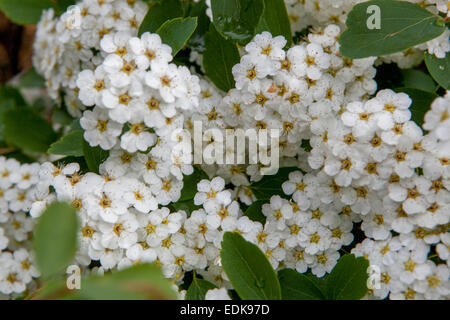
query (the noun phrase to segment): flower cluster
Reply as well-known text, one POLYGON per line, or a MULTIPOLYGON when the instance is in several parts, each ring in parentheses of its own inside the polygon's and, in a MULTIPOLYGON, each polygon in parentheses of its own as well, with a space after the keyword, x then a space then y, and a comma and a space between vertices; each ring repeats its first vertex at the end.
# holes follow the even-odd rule
POLYGON ((100 42, 106 35, 118 32, 126 32, 135 35, 148 10, 148 6, 141 0, 84 0, 79 2, 74 9, 67 12, 57 18, 53 9, 45 10, 37 27, 36 38, 34 45, 33 63, 37 71, 45 77, 49 94, 53 99, 59 99, 62 91, 67 110, 71 115, 79 117, 84 107, 78 98, 77 78, 80 72, 87 69, 93 70, 103 62, 107 53, 101 50, 100 42), (77 24, 71 23, 75 14, 79 20, 77 24))
MULTIPOLYGON (((220 253, 224 232, 236 232, 259 247, 275 269, 290 268, 321 277, 331 272, 342 252, 348 251, 365 258, 380 271, 380 286, 370 291, 366 298, 417 299, 446 299, 450 293, 449 271, 450 179, 450 93, 436 99, 426 114, 422 128, 411 119, 411 100, 408 95, 387 89, 377 91, 375 79, 377 57, 354 60, 340 56, 338 40, 347 14, 358 1, 286 1, 294 32, 311 25, 318 28, 297 44, 285 49, 286 39, 263 32, 242 48, 240 62, 231 69, 236 86, 227 93, 220 92, 206 77, 172 62, 172 51, 157 34, 145 33, 138 37, 137 29, 148 8, 141 0, 82 0, 75 6, 81 11, 81 28, 67 24, 68 13, 55 18, 51 9, 45 12, 37 29, 35 67, 46 79, 51 97, 56 98, 62 93, 69 113, 80 120, 86 142, 110 152, 97 173, 81 171, 78 163, 56 166, 50 162, 22 164, 12 159, 0 158, 0 292, 7 295, 22 293, 33 285, 32 279, 38 276, 27 240, 36 220, 53 201, 66 201, 76 209, 81 222, 76 263, 88 269, 92 261, 98 261, 101 270, 116 270, 143 262, 160 264, 164 275, 181 285, 187 272, 194 271, 220 288, 206 293, 206 299, 229 298, 226 290, 232 287, 221 265, 220 253), (258 199, 252 192, 252 183, 262 180, 261 164, 203 164, 199 167, 209 175, 194 185, 184 185, 184 177, 193 174, 191 139, 194 122, 200 122, 205 130, 212 129, 225 133, 227 129, 278 129, 281 167, 293 167, 280 192, 261 205, 262 222, 251 220, 244 211, 258 199), (178 203, 183 188, 196 188, 192 208, 187 209, 178 203)), ((438 39, 412 50, 427 50, 439 57, 448 50, 448 39, 438 39)), ((422 59, 405 54, 387 56, 401 67, 415 64, 422 59)), ((203 147, 223 146, 212 131, 203 136, 203 147)), ((441 1, 425 1, 431 11, 447 12, 441 1)), ((197 51, 191 58, 202 58, 197 51)))
MULTIPOLYGON (((294 0, 285 0, 285 1, 293 32, 300 32, 306 28, 319 28, 324 27, 330 24, 336 24, 345 29, 345 24, 348 14, 356 4, 364 2, 366 0, 304 0, 300 1, 294 0)), ((444 33, 437 38, 420 45, 416 46, 405 51, 385 56, 379 58, 379 63, 383 62, 387 63, 394 62, 401 68, 409 68, 419 65, 423 60, 423 49, 439 58, 444 58, 446 53, 450 51, 450 43, 449 39, 450 33, 447 28, 444 33)), ((423 1, 411 0, 404 0, 410 2, 419 4, 426 9, 435 14, 443 14, 449 16, 448 2, 440 0, 427 0, 423 1)))
POLYGON ((29 240, 35 224, 34 220, 28 213, 31 209, 34 201, 41 191, 37 186, 39 179, 40 164, 36 163, 28 164, 21 164, 17 160, 0 157, 0 266, 0 295, 20 294, 35 287, 33 279, 40 275, 35 265, 33 256, 30 249, 31 245, 29 240))

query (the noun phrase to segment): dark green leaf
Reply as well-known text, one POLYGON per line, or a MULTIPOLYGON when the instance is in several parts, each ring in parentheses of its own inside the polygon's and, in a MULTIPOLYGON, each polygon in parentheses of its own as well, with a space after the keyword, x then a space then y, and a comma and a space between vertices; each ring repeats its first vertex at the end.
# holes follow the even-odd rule
POLYGON ((285 37, 287 41, 287 47, 291 46, 292 40, 292 34, 290 22, 284 0, 264 0, 264 11, 259 24, 256 29, 256 33, 260 33, 263 31, 269 31, 274 37, 280 35, 285 37))
POLYGON ((255 245, 247 241, 240 235, 236 233, 226 232, 223 238, 221 254, 221 259, 224 270, 234 288, 242 299, 247 300, 277 300, 281 299, 281 291, 279 282, 275 272, 263 252, 255 245))
POLYGON ((395 91, 399 92, 403 92, 409 95, 412 100, 412 105, 411 103, 410 109, 412 116, 412 120, 416 122, 420 127, 424 122, 424 118, 425 114, 430 108, 431 102, 439 96, 435 93, 414 88, 396 88, 395 91))
POLYGON ((429 75, 421 71, 412 69, 405 69, 401 71, 403 78, 403 86, 405 87, 414 88, 418 89, 432 92, 436 90, 437 85, 429 75))
POLYGON ((186 294, 186 300, 205 300, 205 296, 208 290, 214 289, 218 287, 216 286, 210 282, 202 279, 199 279, 194 275, 193 279, 186 294))
POLYGON ((37 152, 46 152, 51 144, 55 141, 57 137, 50 124, 39 115, 29 108, 18 108, 16 109, 8 110, 3 115, 3 133, 5 141, 15 145, 25 150, 37 152))
POLYGON ((24 88, 41 88, 45 87, 45 79, 41 76, 37 74, 35 69, 33 67, 20 77, 19 87, 24 88))
POLYGON ((196 28, 197 24, 197 17, 189 17, 187 18, 176 18, 165 22, 156 32, 161 36, 162 42, 172 47, 172 55, 175 56, 186 44, 189 39, 192 35, 196 28))
POLYGON ((169 205, 170 209, 173 211, 177 211, 184 210, 186 213, 188 217, 189 217, 192 212, 196 210, 198 210, 202 208, 201 206, 196 206, 194 203, 193 199, 189 199, 191 200, 183 201, 178 201, 169 205))
POLYGON ((361 257, 356 258, 353 254, 348 254, 341 257, 332 271, 327 278, 327 298, 333 300, 358 300, 362 298, 367 294, 368 290, 367 284, 368 274, 367 270, 369 266, 369 261, 361 257))
POLYGON ((68 297, 71 299, 103 300, 173 300, 178 297, 171 286, 171 282, 163 276, 160 268, 152 264, 142 264, 103 276, 91 276, 81 281, 81 289, 76 291, 73 295, 68 297))
POLYGON ((321 289, 317 285, 315 281, 309 276, 299 273, 292 269, 283 269, 278 272, 278 276, 281 288, 282 296, 283 300, 322 300, 326 299, 321 289))
POLYGON ((56 107, 53 109, 52 122, 55 123, 60 124, 64 126, 69 125, 72 123, 73 119, 66 111, 56 107))
POLYGON ((298 168, 290 167, 286 167, 284 168, 280 168, 277 174, 264 176, 261 180, 249 186, 251 190, 255 196, 258 200, 269 200, 274 195, 278 195, 283 196, 284 194, 281 187, 284 182, 288 180, 289 173, 293 171, 298 170, 298 168))
POLYGON ((264 225, 266 221, 266 217, 262 212, 262 205, 268 202, 266 201, 268 200, 257 200, 248 207, 243 216, 247 216, 250 220, 260 222, 264 225))
POLYGON ((50 0, 19 0, 21 1, 13 0, 0 0, 0 10, 4 12, 8 17, 11 20, 17 24, 23 25, 32 24, 36 24, 40 19, 43 10, 45 9, 52 8, 57 9, 57 4, 50 0))
POLYGON ((151 4, 147 13, 139 29, 139 36, 146 32, 154 33, 168 20, 179 17, 182 17, 184 13, 182 5, 180 0, 163 0, 165 1, 155 2, 151 4))
POLYGON ((57 14, 60 15, 66 11, 69 6, 74 5, 78 1, 74 0, 56 0, 57 4, 57 14))
POLYGON ((197 167, 194 167, 194 172, 190 175, 185 175, 183 181, 183 187, 179 201, 185 201, 189 200, 194 199, 195 195, 197 192, 197 184, 203 179, 208 179, 208 175, 202 170, 197 167))
POLYGON ((3 114, 7 111, 13 109, 17 107, 22 107, 26 104, 19 90, 15 88, 4 86, 0 86, 0 140, 3 140, 3 114))
POLYGON ((371 56, 379 56, 402 51, 435 38, 444 32, 445 28, 442 18, 415 4, 404 1, 384 0, 372 0, 355 5, 349 14, 346 21, 347 29, 341 36, 339 41, 341 46, 340 49, 342 55, 351 58, 363 58, 371 56), (367 23, 372 14, 367 13, 367 8, 372 5, 379 6, 381 23, 380 29, 369 29, 367 23))
POLYGON ((201 52, 205 51, 205 47, 204 38, 205 34, 209 29, 210 24, 210 20, 206 13, 207 8, 205 0, 200 0, 199 2, 193 3, 188 13, 188 16, 193 17, 198 17, 198 24, 196 29, 194 33, 188 42, 189 47, 201 52))
POLYGON ((68 290, 65 281, 54 281, 46 283, 36 294, 32 295, 31 299, 74 300, 174 300, 178 297, 172 288, 169 280, 163 277, 161 270, 155 265, 145 264, 141 264, 126 269, 100 276, 93 274, 82 277, 81 286, 80 290, 68 290))
POLYGON ((211 0, 211 8, 213 17, 213 21, 218 31, 226 38, 236 40, 243 45, 247 43, 254 37, 256 28, 260 21, 264 8, 264 0, 211 0))
POLYGON ((235 83, 232 72, 232 69, 234 65, 240 62, 240 57, 238 49, 234 42, 230 40, 227 40, 219 34, 212 23, 208 32, 205 37, 205 43, 206 49, 203 58, 203 65, 207 76, 218 88, 226 92, 235 87, 235 83))
POLYGON ((56 142, 51 145, 47 153, 51 154, 60 155, 74 156, 76 157, 84 155, 82 146, 83 140, 83 130, 75 130, 69 132, 64 136, 56 142))
POLYGON ((97 146, 98 147, 91 147, 83 138, 82 144, 82 148, 85 159, 89 169, 92 172, 98 173, 100 164, 104 162, 108 156, 109 152, 104 150, 97 146))
POLYGON ((446 54, 446 57, 442 59, 439 59, 432 55, 425 53, 425 60, 427 68, 431 75, 437 83, 445 89, 450 91, 450 54, 446 54))
POLYGON ((63 271, 73 259, 77 248, 77 239, 78 221, 75 209, 65 203, 52 203, 39 219, 34 231, 34 248, 36 256, 36 261, 43 277, 48 278, 57 274, 63 271))
POLYGON ((0 101, 2 101, 6 99, 11 99, 14 101, 14 105, 19 106, 25 106, 26 102, 18 89, 8 86, 0 85, 0 101))

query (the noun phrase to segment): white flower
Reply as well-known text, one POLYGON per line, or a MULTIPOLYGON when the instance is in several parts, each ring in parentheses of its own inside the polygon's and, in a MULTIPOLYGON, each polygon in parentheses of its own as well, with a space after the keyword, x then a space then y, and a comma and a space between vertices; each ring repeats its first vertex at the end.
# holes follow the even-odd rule
POLYGON ((80 89, 78 97, 85 106, 92 106, 96 105, 101 106, 102 104, 102 93, 105 89, 107 85, 106 80, 107 82, 106 75, 102 66, 98 66, 94 71, 88 70, 84 70, 78 74, 77 82, 77 87, 80 89))
POLYGON ((260 34, 256 35, 251 42, 246 45, 245 49, 249 54, 257 56, 260 55, 264 55, 274 60, 284 60, 285 54, 283 48, 286 44, 287 41, 281 36, 273 37, 269 32, 265 31, 260 34))
POLYGON ((315 260, 312 266, 311 267, 311 272, 316 276, 320 278, 321 277, 325 275, 325 273, 330 273, 336 264, 339 257, 339 252, 335 250, 331 249, 329 249, 315 256, 315 260))
POLYGON ((32 164, 23 164, 19 170, 12 172, 10 178, 12 183, 15 183, 18 188, 23 190, 28 189, 39 181, 39 174, 38 176, 40 166, 37 162, 32 164))
POLYGON ((130 39, 130 34, 126 32, 119 32, 112 34, 106 34, 100 42, 100 48, 108 54, 115 54, 122 57, 128 54, 129 49, 128 42, 130 39))
POLYGON ((236 84, 236 89, 242 89, 248 86, 253 86, 258 85, 260 80, 273 72, 271 64, 264 59, 260 58, 256 58, 249 55, 246 55, 241 58, 241 62, 232 67, 232 71, 236 84))
POLYGON ((431 270, 431 274, 427 276, 426 280, 420 280, 414 283, 413 288, 418 292, 424 294, 425 299, 435 300, 448 297, 450 293, 449 281, 450 271, 447 265, 440 265, 436 266, 433 262, 427 260, 427 264, 430 265, 431 270))
POLYGON ((22 271, 20 263, 14 259, 12 254, 8 252, 4 252, 0 254, 0 264, 3 266, 0 270, 0 292, 5 294, 16 293, 21 293, 25 291, 27 282, 26 283, 27 277, 22 271))
POLYGON ((213 228, 217 228, 221 227, 225 231, 234 231, 237 224, 237 220, 240 210, 238 202, 234 201, 228 205, 222 204, 218 207, 208 207, 208 210, 204 209, 208 213, 207 220, 208 226, 213 228))
POLYGON ((316 191, 317 185, 316 181, 316 176, 308 174, 304 176, 300 171, 294 171, 289 174, 289 180, 283 183, 282 186, 283 192, 288 195, 292 195, 292 199, 296 202, 301 210, 306 210, 310 207, 311 199, 316 191))
POLYGON ((142 113, 134 112, 131 116, 129 121, 131 129, 121 136, 121 141, 120 145, 122 149, 132 153, 138 151, 145 151, 156 143, 156 135, 149 132, 142 121, 142 113))
POLYGON ((26 249, 22 248, 18 249, 13 254, 15 261, 19 262, 21 266, 21 267, 22 278, 25 283, 31 282, 32 278, 36 278, 40 276, 40 272, 34 264, 34 259, 26 249))
POLYGON ((152 34, 148 32, 144 32, 140 38, 134 37, 130 39, 129 44, 130 48, 136 56, 135 60, 138 65, 142 66, 142 69, 148 69, 148 67, 156 65, 165 65, 172 61, 172 51, 171 47, 161 42, 161 37, 157 34, 152 34))
POLYGON ((126 187, 123 196, 124 200, 134 207, 137 211, 144 213, 148 213, 152 210, 157 209, 157 201, 153 196, 149 188, 143 183, 134 179, 124 179, 123 183, 126 187))
POLYGON ((183 187, 183 182, 178 180, 170 175, 160 180, 155 180, 154 183, 150 187, 152 192, 160 205, 166 205, 172 202, 177 202, 181 195, 181 190, 183 187))
POLYGON ((445 97, 440 97, 434 100, 429 111, 425 115, 425 121, 423 125, 423 129, 435 132, 438 139, 445 140, 450 140, 450 94, 448 90, 445 97))
POLYGON ((154 65, 151 71, 147 72, 145 76, 145 83, 151 88, 159 90, 160 95, 166 102, 171 103, 175 102, 175 99, 183 97, 187 93, 187 89, 184 83, 182 82, 177 66, 173 64, 163 64, 159 65, 154 65))
POLYGON ((331 234, 330 230, 321 225, 318 220, 313 219, 303 228, 299 231, 298 237, 300 246, 305 249, 305 252, 312 255, 316 254, 321 251, 328 249, 331 244, 331 234))
POLYGON ((120 194, 122 190, 115 184, 110 182, 105 184, 101 192, 97 192, 90 194, 86 198, 87 209, 88 215, 95 219, 98 217, 109 223, 114 223, 119 220, 119 216, 127 214, 127 203, 121 198, 120 194))
POLYGON ((372 99, 367 102, 368 108, 375 110, 379 110, 377 117, 377 124, 381 130, 391 130, 395 124, 402 123, 409 121, 411 117, 411 113, 409 107, 412 101, 407 94, 401 92, 397 93, 389 89, 385 89, 378 92, 375 98, 372 99))
POLYGON ((105 71, 108 75, 108 77, 112 86, 118 89, 123 88, 142 78, 144 74, 144 70, 139 68, 136 64, 134 60, 134 55, 130 54, 127 54, 123 56, 120 56, 116 54, 109 54, 105 59, 102 65, 105 71))
POLYGON ((282 230, 286 228, 286 220, 291 219, 293 215, 293 210, 288 200, 282 199, 280 196, 276 195, 271 197, 270 204, 264 204, 262 207, 262 213, 267 217, 267 221, 271 222, 275 222, 278 230, 282 230))
POLYGON ((197 188, 199 192, 195 195, 194 200, 195 205, 203 205, 207 211, 217 211, 221 204, 228 205, 231 201, 231 194, 229 190, 224 190, 225 184, 225 180, 220 177, 215 177, 210 181, 203 179, 197 184, 197 188))
POLYGON ((352 128, 353 135, 357 138, 362 137, 373 136, 375 132, 377 123, 376 114, 379 110, 379 106, 377 105, 356 101, 358 102, 353 102, 347 105, 345 111, 341 116, 341 118, 344 124, 352 128))
POLYGON ((317 80, 322 76, 322 71, 330 66, 330 59, 328 54, 323 52, 323 48, 319 45, 314 43, 311 43, 303 47, 302 45, 292 47, 288 52, 288 58, 291 64, 290 67, 294 75, 298 77, 302 77, 306 75, 310 79, 317 80))
POLYGON ((425 259, 420 256, 414 255, 414 252, 410 252, 407 248, 402 248, 398 253, 396 263, 392 265, 392 274, 399 277, 400 281, 407 285, 411 285, 415 280, 424 280, 431 274, 432 270, 429 264, 427 264, 425 259))
POLYGON ((126 249, 137 242, 137 235, 136 231, 138 227, 137 221, 134 215, 130 213, 119 216, 114 223, 110 223, 104 222, 99 223, 99 231, 102 233, 101 238, 101 244, 106 248, 111 249, 124 248, 126 249))
POLYGON ((226 288, 222 288, 218 289, 211 289, 206 292, 205 296, 205 300, 231 300, 231 299, 226 288))
POLYGON ((91 146, 99 146, 103 149, 108 150, 114 147, 117 142, 117 137, 121 134, 123 125, 110 119, 108 115, 108 111, 96 107, 91 111, 85 111, 82 118, 80 119, 80 123, 81 127, 85 130, 84 134, 84 138, 88 141, 91 146))

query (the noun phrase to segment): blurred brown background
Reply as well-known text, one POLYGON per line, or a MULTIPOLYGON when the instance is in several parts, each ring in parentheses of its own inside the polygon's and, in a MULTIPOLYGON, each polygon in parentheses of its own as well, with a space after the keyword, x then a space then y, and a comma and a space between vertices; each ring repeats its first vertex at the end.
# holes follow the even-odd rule
POLYGON ((12 23, 0 10, 0 83, 5 83, 14 76, 22 71, 27 70, 32 67, 32 60, 31 62, 33 41, 35 30, 35 26, 19 26, 12 23))

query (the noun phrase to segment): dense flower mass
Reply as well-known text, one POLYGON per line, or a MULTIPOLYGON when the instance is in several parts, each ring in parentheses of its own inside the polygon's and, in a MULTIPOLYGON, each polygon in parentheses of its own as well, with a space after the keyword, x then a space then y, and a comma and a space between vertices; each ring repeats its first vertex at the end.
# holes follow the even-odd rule
MULTIPOLYGON (((28 240, 36 220, 53 201, 66 201, 76 209, 81 222, 76 263, 88 270, 93 260, 104 270, 117 270, 142 262, 156 263, 162 267, 164 276, 181 285, 186 272, 193 271, 219 287, 206 293, 206 299, 229 299, 226 289, 232 288, 219 259, 224 232, 235 231, 259 247, 276 270, 288 268, 322 277, 331 272, 344 249, 365 258, 381 271, 381 287, 370 291, 366 299, 448 299, 450 292, 449 272, 450 220, 450 93, 435 99, 426 115, 422 127, 412 120, 410 96, 389 89, 377 90, 375 66, 383 62, 396 62, 401 69, 421 63, 424 50, 441 58, 450 50, 448 28, 441 37, 403 53, 353 60, 341 56, 338 42, 347 14, 358 1, 286 1, 293 31, 300 31, 309 25, 315 28, 296 44, 286 49, 286 38, 265 32, 258 34, 242 48, 240 62, 231 69, 237 86, 225 94, 197 71, 172 62, 172 49, 155 33, 138 34, 138 28, 148 9, 142 0, 83 0, 77 4, 81 12, 81 28, 71 28, 63 15, 56 18, 52 9, 45 11, 37 28, 34 62, 36 70, 45 77, 49 94, 55 99, 63 99, 68 111, 79 123, 90 146, 109 150, 109 156, 100 166, 99 173, 84 172, 76 162, 57 167, 50 162, 22 164, 13 159, 0 158, 0 293, 11 297, 32 289, 38 274, 28 240), (191 142, 186 133, 194 135, 193 123, 200 120, 204 130, 215 129, 225 134, 227 129, 279 129, 280 166, 293 168, 282 185, 282 194, 274 195, 260 207, 266 222, 252 221, 244 212, 257 199, 251 188, 252 183, 260 181, 262 164, 203 164, 196 168, 192 163, 191 142), (177 206, 186 178, 196 169, 202 169, 209 177, 187 188, 196 188, 193 211, 177 206)), ((448 14, 448 8, 438 0, 423 1, 428 10, 448 14)), ((212 137, 203 140, 203 149, 220 143, 212 137)), ((198 61, 202 53, 191 51, 191 59, 198 61)))

